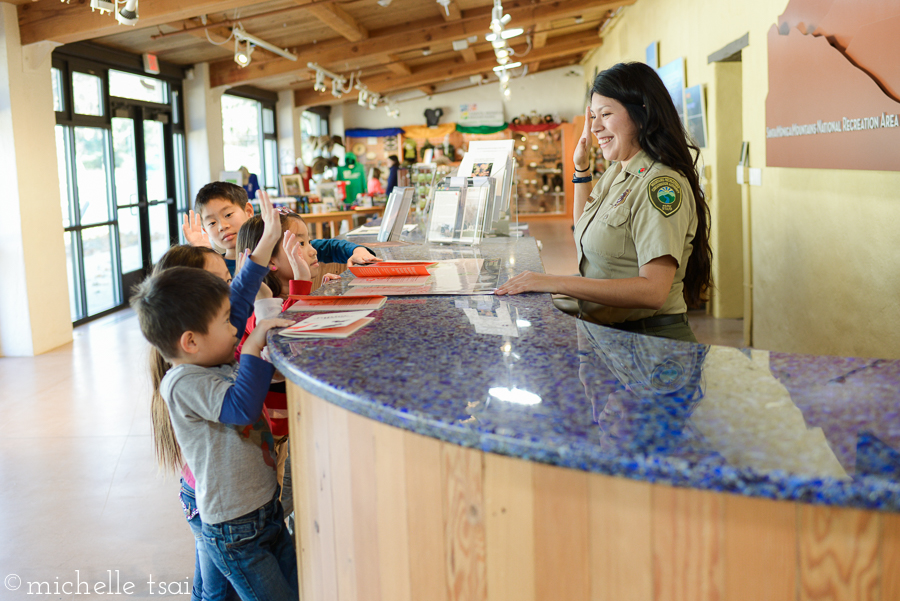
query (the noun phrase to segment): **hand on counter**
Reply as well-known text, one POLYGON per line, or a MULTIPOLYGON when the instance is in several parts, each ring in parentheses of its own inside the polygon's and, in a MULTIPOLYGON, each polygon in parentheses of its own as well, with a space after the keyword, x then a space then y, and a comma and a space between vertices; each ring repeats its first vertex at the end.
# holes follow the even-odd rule
POLYGON ((495 290, 495 295, 517 294, 527 292, 546 292, 553 293, 557 290, 553 275, 542 274, 526 271, 511 278, 495 290))
POLYGON ((347 262, 348 267, 355 265, 364 265, 383 261, 383 259, 377 257, 369 252, 369 250, 362 246, 360 246, 353 250, 353 253, 347 262))

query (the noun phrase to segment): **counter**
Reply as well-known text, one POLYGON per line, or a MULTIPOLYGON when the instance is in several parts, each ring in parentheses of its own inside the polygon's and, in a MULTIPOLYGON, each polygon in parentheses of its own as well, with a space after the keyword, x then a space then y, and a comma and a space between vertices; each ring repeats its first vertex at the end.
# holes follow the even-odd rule
MULTIPOLYGON (((508 297, 478 296, 391 297, 371 324, 347 340, 289 342, 276 336, 269 340, 273 360, 290 381, 291 442, 302 586, 307 598, 474 599, 822 598, 838 589, 855 598, 876 587, 884 599, 900 598, 900 578, 881 566, 900 555, 900 361, 798 355, 689 344, 622 332, 577 320, 556 310, 545 293, 508 297)), ((534 239, 488 240, 475 250, 406 246, 378 249, 388 259, 435 259, 476 256, 497 267, 500 281, 522 270, 542 271, 534 239)), ((343 292, 350 274, 319 293, 343 292)))

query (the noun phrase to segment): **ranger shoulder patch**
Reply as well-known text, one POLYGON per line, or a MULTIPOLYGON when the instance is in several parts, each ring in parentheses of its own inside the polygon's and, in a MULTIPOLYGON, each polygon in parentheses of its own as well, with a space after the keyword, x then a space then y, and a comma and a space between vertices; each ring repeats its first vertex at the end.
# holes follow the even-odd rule
POLYGON ((683 196, 680 183, 674 178, 670 176, 659 176, 650 181, 648 188, 648 196, 652 205, 666 217, 668 217, 677 212, 681 206, 683 196))

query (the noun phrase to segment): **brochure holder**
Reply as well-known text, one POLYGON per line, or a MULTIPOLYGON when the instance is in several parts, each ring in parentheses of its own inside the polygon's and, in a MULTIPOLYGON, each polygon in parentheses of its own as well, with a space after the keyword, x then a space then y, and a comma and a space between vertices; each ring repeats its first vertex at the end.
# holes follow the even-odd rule
POLYGON ((415 192, 414 187, 395 187, 392 191, 387 203, 382 219, 381 226, 376 241, 385 242, 399 240, 403 231, 403 227, 406 222, 415 192))
POLYGON ((451 243, 473 245, 479 243, 484 234, 489 209, 495 195, 495 179, 490 177, 446 177, 441 180, 433 191, 429 215, 427 219, 426 240, 430 243, 451 243))
POLYGON ((490 201, 483 227, 483 235, 508 236, 511 230, 510 219, 515 202, 511 202, 511 197, 515 192, 516 184, 515 180, 516 162, 514 155, 514 140, 488 140, 486 141, 473 141, 469 143, 469 150, 461 162, 458 174, 461 177, 469 177, 488 176, 495 180, 494 194, 490 201))

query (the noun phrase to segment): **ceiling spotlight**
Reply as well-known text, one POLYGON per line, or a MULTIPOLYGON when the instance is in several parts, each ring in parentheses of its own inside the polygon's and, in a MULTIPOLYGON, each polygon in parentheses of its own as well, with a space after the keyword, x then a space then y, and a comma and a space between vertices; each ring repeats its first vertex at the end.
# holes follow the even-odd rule
POLYGON ((438 4, 442 6, 445 10, 446 16, 450 17, 449 9, 449 5, 451 2, 451 0, 436 0, 438 4))
MULTIPOLYGON (((501 31, 500 37, 505 40, 524 34, 524 29, 520 28, 512 28, 510 29, 505 29, 501 31)), ((490 33, 485 36, 486 41, 493 42, 497 37, 494 33, 490 33)))
POLYGON ((358 106, 367 106, 369 102, 369 93, 364 89, 359 91, 358 100, 358 106))
POLYGON ((91 0, 90 5, 93 13, 94 10, 99 10, 102 15, 106 12, 111 13, 115 11, 115 0, 91 0))
POLYGON ((510 55, 510 51, 506 48, 501 48, 503 49, 496 49, 495 54, 498 59, 503 58, 504 58, 508 59, 510 55))
MULTIPOLYGON (((116 12, 116 19, 120 24, 133 26, 136 25, 138 19, 137 8, 138 0, 126 0, 123 7, 116 12)), ((118 0, 115 2, 118 6, 118 0)))
POLYGON ((383 7, 387 7, 391 4, 392 0, 377 0, 378 5, 383 7))
POLYGON ((254 46, 246 41, 242 42, 236 39, 235 42, 235 51, 234 60, 238 65, 239 67, 243 68, 249 65, 251 61, 251 57, 254 46))
POLYGON ((341 98, 344 92, 341 86, 341 83, 336 79, 332 79, 332 95, 336 98, 341 98))
POLYGON ((322 93, 327 91, 327 88, 325 84, 325 74, 321 71, 316 71, 316 80, 313 89, 318 92, 322 93))

